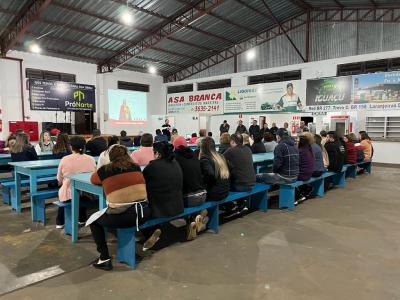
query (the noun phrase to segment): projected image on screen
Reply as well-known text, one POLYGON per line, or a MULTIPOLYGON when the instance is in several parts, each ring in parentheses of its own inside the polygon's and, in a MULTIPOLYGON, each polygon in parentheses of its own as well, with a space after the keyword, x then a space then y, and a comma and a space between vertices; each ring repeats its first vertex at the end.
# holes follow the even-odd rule
POLYGON ((108 104, 109 120, 112 125, 144 125, 147 121, 147 93, 143 92, 132 91, 122 90, 113 90, 109 89, 108 92, 108 104))

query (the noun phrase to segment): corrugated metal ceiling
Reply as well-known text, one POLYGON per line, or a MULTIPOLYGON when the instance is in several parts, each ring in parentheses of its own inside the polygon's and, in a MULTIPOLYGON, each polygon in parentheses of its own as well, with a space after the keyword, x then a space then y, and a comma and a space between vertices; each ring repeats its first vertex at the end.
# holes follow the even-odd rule
MULTIPOLYGON (((99 63, 110 58, 126 47, 138 43, 168 22, 168 18, 175 16, 185 8, 199 2, 198 0, 54 0, 29 27, 25 35, 14 48, 21 50, 26 50, 25 46, 32 40, 38 41, 44 50, 44 54, 94 63, 99 63), (124 25, 120 19, 121 13, 127 9, 127 2, 135 23, 131 26, 124 25)), ((161 74, 165 75, 179 70, 224 49, 247 39, 276 25, 263 1, 267 3, 276 18, 281 22, 304 12, 306 7, 322 8, 327 7, 333 8, 348 7, 370 7, 374 4, 379 5, 400 5, 398 0, 336 0, 235 0, 225 0, 202 16, 191 22, 189 26, 181 29, 169 36, 160 40, 154 48, 145 50, 136 57, 129 60, 124 67, 131 66, 146 69, 150 64, 156 66, 161 74)), ((0 0, 0 38, 4 35, 19 15, 33 0, 0 0)))

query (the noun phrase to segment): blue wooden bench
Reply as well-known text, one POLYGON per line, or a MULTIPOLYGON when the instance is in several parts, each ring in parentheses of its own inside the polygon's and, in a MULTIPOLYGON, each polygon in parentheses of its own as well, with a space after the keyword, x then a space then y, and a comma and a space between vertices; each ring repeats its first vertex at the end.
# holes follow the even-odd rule
POLYGON ((342 171, 340 172, 325 172, 319 177, 313 177, 306 181, 297 181, 292 183, 282 184, 279 185, 279 208, 286 208, 293 209, 295 206, 295 189, 298 187, 306 184, 310 184, 313 188, 313 195, 315 196, 324 197, 324 182, 325 178, 330 178, 332 183, 340 187, 340 188, 344 188, 346 183, 345 181, 345 177, 347 166, 343 166, 342 171))
MULTIPOLYGON (((12 205, 12 209, 14 209, 18 211, 18 207, 20 210, 20 203, 17 203, 16 198, 14 193, 15 189, 15 182, 13 177, 10 181, 5 181, 0 183, 2 186, 2 195, 3 201, 5 204, 12 205)), ((38 178, 37 182, 42 184, 46 183, 57 182, 56 177, 54 176, 48 176, 46 177, 42 177, 38 178)), ((29 186, 29 179, 24 179, 22 180, 21 181, 21 186, 29 186)))
MULTIPOLYGON (((230 192, 228 197, 226 199, 219 201, 214 201, 206 202, 199 206, 184 209, 184 212, 179 215, 173 217, 152 219, 140 225, 139 229, 143 229, 159 225, 180 218, 197 213, 204 209, 208 210, 209 221, 207 225, 207 229, 210 229, 216 233, 219 231, 219 206, 225 203, 249 197, 251 197, 249 205, 251 209, 257 209, 261 211, 266 212, 268 208, 268 192, 270 185, 257 182, 251 192, 230 192)), ((136 227, 132 227, 130 228, 121 228, 117 229, 117 260, 121 262, 127 263, 130 267, 134 269, 136 265, 136 252, 135 248, 136 238, 136 227)))
POLYGON ((357 168, 359 167, 363 169, 368 173, 370 174, 371 172, 372 162, 371 160, 369 161, 365 161, 359 162, 355 164, 346 164, 347 168, 346 173, 346 177, 356 178, 357 174, 357 168))
MULTIPOLYGON (((64 207, 64 234, 67 235, 72 235, 72 206, 71 201, 64 202, 60 201, 56 201, 51 203, 59 207, 64 207)), ((81 199, 80 202, 80 206, 89 207, 91 207, 97 204, 93 201, 85 201, 81 199)), ((44 211, 45 213, 45 208, 41 209, 42 212, 43 210, 43 216, 40 220, 36 220, 42 222, 45 224, 45 218, 44 211)), ((40 205, 45 205, 45 201, 42 201, 43 204, 40 205)), ((53 197, 48 197, 51 198, 53 197)))
POLYGON ((46 222, 45 207, 46 203, 46 199, 49 199, 58 197, 58 188, 54 189, 50 189, 39 191, 36 192, 31 195, 31 203, 32 221, 35 221, 42 222, 44 225, 46 222))

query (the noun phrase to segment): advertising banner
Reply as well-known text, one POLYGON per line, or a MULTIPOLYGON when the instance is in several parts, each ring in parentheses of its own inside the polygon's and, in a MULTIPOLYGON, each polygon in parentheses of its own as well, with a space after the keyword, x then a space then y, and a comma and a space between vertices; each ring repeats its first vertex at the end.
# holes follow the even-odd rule
POLYGON ((31 79, 33 80, 29 80, 29 90, 31 110, 63 111, 79 111, 83 110, 88 111, 96 111, 95 102, 95 86, 76 83, 70 83, 57 81, 41 80, 31 79))
POLYGON ((354 104, 377 103, 400 102, 400 72, 385 72, 383 73, 376 73, 360 75, 353 76, 353 94, 354 104))
POLYGON ((351 104, 352 76, 346 76, 344 77, 336 77, 319 79, 311 80, 307 80, 307 89, 306 106, 331 105, 336 105, 351 104))
POLYGON ((297 80, 295 81, 253 85, 237 88, 230 88, 225 90, 224 113, 236 113, 259 112, 267 111, 272 112, 301 112, 304 108, 304 96, 305 88, 302 80, 297 80))
POLYGON ((195 113, 208 114, 223 114, 224 89, 219 90, 212 90, 191 92, 168 94, 167 97, 167 114, 195 113))
POLYGON ((364 110, 385 110, 400 109, 400 72, 384 72, 380 73, 375 73, 341 77, 336 77, 312 80, 307 80, 307 88, 306 111, 312 112, 329 111, 364 110))

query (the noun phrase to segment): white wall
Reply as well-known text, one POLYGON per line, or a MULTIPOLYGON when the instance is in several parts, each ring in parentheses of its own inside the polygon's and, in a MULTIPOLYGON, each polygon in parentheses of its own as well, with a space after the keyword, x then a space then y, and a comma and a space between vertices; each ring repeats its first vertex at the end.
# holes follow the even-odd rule
MULTIPOLYGON (((32 68, 58 72, 76 74, 76 82, 96 86, 96 112, 94 117, 100 128, 106 134, 119 134, 122 129, 127 130, 129 134, 136 134, 140 131, 153 132, 151 125, 151 115, 158 114, 165 114, 166 109, 165 98, 166 93, 162 77, 160 76, 128 71, 117 70, 113 73, 97 74, 97 66, 93 64, 79 62, 23 52, 16 51, 12 51, 7 55, 11 57, 23 59, 23 78, 25 111, 26 121, 35 121, 39 122, 39 130, 41 130, 41 122, 56 122, 56 113, 44 111, 30 111, 29 92, 26 88, 25 68, 32 68), (104 117, 108 112, 108 104, 107 93, 108 89, 117 89, 117 84, 118 80, 146 84, 150 84, 150 92, 148 96, 148 122, 146 126, 124 127, 111 127, 104 117)), ((22 111, 20 85, 20 76, 19 61, 0 59, 0 107, 2 111, 3 130, 0 137, 4 139, 9 135, 8 121, 22 121, 22 111)), ((58 112, 58 122, 64 122, 64 112, 58 112)), ((68 112, 66 122, 74 124, 74 113, 70 121, 70 115, 68 112)))
POLYGON ((126 130, 129 135, 134 135, 139 133, 139 131, 154 133, 153 132, 151 117, 153 115, 161 115, 165 114, 166 108, 166 104, 165 100, 166 96, 166 88, 163 84, 163 78, 160 76, 143 73, 121 70, 117 70, 112 73, 98 74, 97 76, 98 90, 97 96, 99 104, 99 112, 98 116, 100 127, 103 133, 120 135, 119 134, 121 130, 126 130), (118 81, 124 81, 150 85, 150 91, 148 94, 147 119, 147 124, 143 126, 112 126, 110 122, 107 121, 108 109, 108 89, 117 89, 118 85, 118 81))
MULTIPOLYGON (((351 63, 362 61, 400 57, 400 50, 391 51, 352 56, 292 65, 266 69, 256 70, 245 72, 228 74, 204 78, 200 78, 164 84, 167 86, 194 83, 194 90, 198 90, 196 83, 206 81, 231 78, 232 82, 232 87, 238 87, 247 85, 247 77, 249 76, 295 70, 302 70, 302 80, 324 77, 336 76, 337 68, 337 64, 351 63)), ((400 116, 400 110, 395 111, 379 111, 335 112, 329 113, 325 116, 314 116, 314 122, 317 123, 317 131, 321 130, 323 123, 330 123, 330 116, 335 115, 350 115, 350 120, 353 124, 353 131, 357 132, 365 129, 365 118, 368 116, 400 116)), ((377 162, 400 164, 400 157, 388 154, 395 152, 390 149, 400 149, 400 143, 392 142, 377 142, 377 152, 381 151, 381 154, 376 153, 374 160, 377 162)), ((250 115, 243 114, 242 118, 245 125, 248 126, 253 116, 266 116, 269 124, 276 122, 278 127, 282 126, 283 122, 290 122, 294 115, 304 116, 312 114, 300 113, 302 114, 280 114, 275 113, 265 114, 252 114, 250 115)), ((224 115, 212 116, 209 129, 217 136, 219 135, 219 126, 225 118, 231 125, 231 132, 235 131, 239 117, 236 113, 235 115, 224 115)))
MULTIPOLYGON (((8 53, 9 57, 19 58, 23 60, 23 73, 24 101, 26 121, 35 121, 39 122, 39 130, 41 130, 41 121, 52 122, 56 122, 56 117, 55 112, 41 111, 34 111, 30 110, 29 93, 26 83, 25 68, 32 68, 58 72, 76 74, 76 82, 91 85, 96 85, 96 65, 34 54, 16 51, 12 51, 8 53)), ((9 131, 8 124, 9 121, 22 121, 22 110, 20 86, 20 69, 18 61, 6 60, 0 58, 0 100, 2 110, 3 130, 2 135, 3 139, 7 137, 9 131)), ((63 123, 65 119, 63 112, 58 112, 57 122, 63 123)), ((73 120, 70 120, 70 114, 67 112, 67 123, 71 122, 74 126, 74 114, 71 114, 73 120)), ((97 98, 97 108, 99 103, 97 98)))

